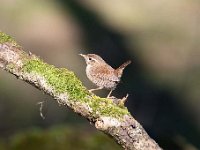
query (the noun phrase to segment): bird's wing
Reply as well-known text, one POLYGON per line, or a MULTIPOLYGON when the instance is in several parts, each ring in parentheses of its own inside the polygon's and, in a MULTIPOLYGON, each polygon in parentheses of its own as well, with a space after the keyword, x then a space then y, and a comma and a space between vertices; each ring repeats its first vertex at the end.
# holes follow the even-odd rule
POLYGON ((114 72, 114 69, 113 68, 109 66, 110 67, 97 67, 95 68, 95 72, 94 76, 95 76, 100 79, 105 80, 107 80, 115 82, 119 82, 119 79, 114 72))

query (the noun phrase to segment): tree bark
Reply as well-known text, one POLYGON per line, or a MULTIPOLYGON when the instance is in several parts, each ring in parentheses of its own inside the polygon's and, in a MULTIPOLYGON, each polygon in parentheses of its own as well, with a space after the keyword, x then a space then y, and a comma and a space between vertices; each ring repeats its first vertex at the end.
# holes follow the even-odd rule
POLYGON ((14 75, 18 78, 30 84, 43 91, 47 94, 52 96, 59 104, 66 106, 87 119, 90 122, 94 124, 97 129, 109 135, 119 144, 125 149, 130 150, 161 150, 158 144, 152 139, 149 136, 141 125, 132 117, 130 113, 124 105, 120 105, 115 103, 111 99, 101 98, 95 95, 90 94, 86 88, 82 84, 80 80, 76 77, 74 73, 66 69, 62 68, 57 68, 44 62, 39 58, 31 53, 27 53, 9 36, 1 32, 0 33, 0 67, 14 75))

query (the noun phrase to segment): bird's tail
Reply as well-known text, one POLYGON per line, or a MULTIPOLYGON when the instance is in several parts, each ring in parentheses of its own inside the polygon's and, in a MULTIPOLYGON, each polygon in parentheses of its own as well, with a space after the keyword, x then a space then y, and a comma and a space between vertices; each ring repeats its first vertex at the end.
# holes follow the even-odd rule
POLYGON ((131 63, 130 59, 129 61, 127 61, 124 63, 119 67, 115 70, 116 73, 119 78, 122 76, 123 71, 125 67, 131 63))

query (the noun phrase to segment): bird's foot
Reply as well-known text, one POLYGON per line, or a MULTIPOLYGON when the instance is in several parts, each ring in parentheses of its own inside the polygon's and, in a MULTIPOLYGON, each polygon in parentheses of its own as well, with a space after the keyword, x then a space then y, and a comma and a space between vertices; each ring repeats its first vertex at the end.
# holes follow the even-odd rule
POLYGON ((103 87, 97 87, 99 88, 93 89, 88 90, 90 93, 94 95, 93 91, 101 90, 103 87))
POLYGON ((112 99, 118 99, 116 97, 112 96, 108 96, 105 98, 112 99))
POLYGON ((91 90, 87 90, 91 93, 94 93, 92 92, 93 90, 94 89, 89 89, 91 90))
POLYGON ((92 88, 91 90, 88 90, 91 95, 95 95, 93 92, 92 88))

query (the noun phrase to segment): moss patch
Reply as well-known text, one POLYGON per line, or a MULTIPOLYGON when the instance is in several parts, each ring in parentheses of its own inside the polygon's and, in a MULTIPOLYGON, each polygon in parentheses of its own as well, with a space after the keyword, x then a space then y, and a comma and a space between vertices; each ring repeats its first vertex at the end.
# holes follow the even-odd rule
POLYGON ((38 59, 33 59, 26 62, 23 67, 23 71, 25 71, 29 73, 37 73, 45 78, 48 84, 54 89, 56 93, 60 94, 61 93, 65 93, 65 92, 69 93, 70 99, 83 99, 87 95, 89 94, 85 87, 82 84, 77 78, 74 74, 74 73, 68 70, 63 68, 59 69, 53 66, 54 65, 49 65, 38 59))
POLYGON ((117 118, 119 118, 125 115, 125 114, 129 114, 127 108, 123 107, 118 107, 115 103, 114 105, 113 101, 105 98, 101 98, 97 96, 92 96, 82 84, 80 80, 76 77, 74 73, 68 70, 63 68, 59 69, 53 66, 54 65, 49 65, 40 60, 41 59, 34 59, 25 61, 23 68, 23 71, 30 73, 36 73, 44 77, 53 90, 59 94, 67 92, 69 96, 69 100, 77 100, 81 102, 81 101, 88 104, 92 109, 93 110, 92 114, 94 117, 103 116, 111 116, 117 118))
POLYGON ((5 42, 12 43, 13 45, 17 45, 16 41, 10 36, 0 31, 0 44, 3 43, 7 43, 5 42))
POLYGON ((105 116, 110 116, 116 118, 120 118, 125 115, 128 114, 130 114, 127 109, 126 107, 119 107, 115 104, 114 104, 112 100, 104 98, 101 98, 97 96, 93 96, 92 101, 89 101, 89 105, 93 110, 95 114, 94 113, 94 117, 96 114, 96 116, 100 115, 105 116))

